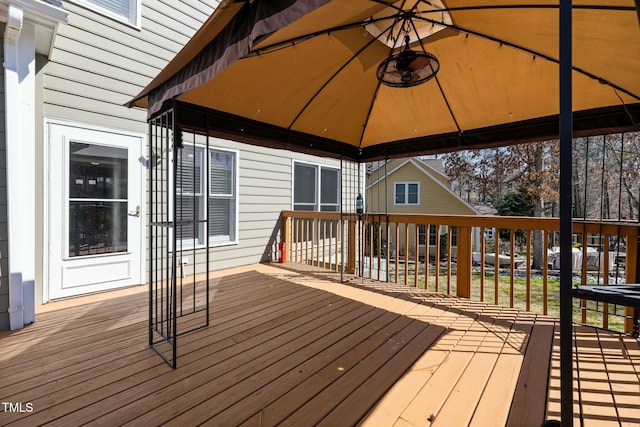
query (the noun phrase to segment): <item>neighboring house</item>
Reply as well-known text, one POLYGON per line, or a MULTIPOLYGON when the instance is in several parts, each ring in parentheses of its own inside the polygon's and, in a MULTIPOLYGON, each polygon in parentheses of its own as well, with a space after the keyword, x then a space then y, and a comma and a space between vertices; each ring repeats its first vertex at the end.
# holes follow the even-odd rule
MULTIPOLYGON (((0 80, 0 295, 0 329, 21 327, 30 304, 147 282, 147 167, 150 157, 148 153, 146 111, 129 109, 123 105, 142 90, 185 44, 212 12, 218 1, 187 0, 0 0, 0 37, 4 43, 0 56, 4 65, 0 80)), ((214 270, 270 260, 269 245, 277 228, 282 209, 339 210, 339 161, 216 139, 208 153, 196 145, 184 152, 199 159, 195 167, 179 178, 179 192, 186 208, 214 209, 216 220, 205 237, 199 229, 181 237, 199 247, 212 248, 214 270), (201 185, 208 179, 218 191, 206 196, 201 185), (212 159, 206 171, 205 158, 212 159)))
MULTIPOLYGON (((437 159, 404 158, 370 164, 367 170, 365 211, 369 213, 456 215, 479 215, 478 211, 450 190, 450 178, 445 174, 442 161, 437 159)), ((457 237, 455 227, 449 230, 444 226, 439 228, 433 224, 429 224, 428 234, 425 224, 418 227, 418 241, 420 258, 424 256, 427 237, 428 241, 430 258, 434 257, 437 244, 436 239, 451 231, 452 253, 456 253, 457 237)), ((409 227, 409 256, 415 256, 415 228, 409 227)), ((400 232, 398 246, 401 256, 404 256, 404 233, 400 232)), ((395 247, 392 234, 389 238, 390 247, 395 247)), ((473 238, 474 242, 480 239, 473 238)))

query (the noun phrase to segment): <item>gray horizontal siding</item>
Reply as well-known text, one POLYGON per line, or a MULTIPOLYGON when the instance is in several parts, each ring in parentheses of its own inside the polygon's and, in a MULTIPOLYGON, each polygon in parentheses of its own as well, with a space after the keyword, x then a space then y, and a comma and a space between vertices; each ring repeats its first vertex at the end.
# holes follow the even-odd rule
MULTIPOLYGON (((206 0, 144 0, 140 30, 113 20, 68 1, 65 6, 69 13, 69 24, 60 26, 51 58, 44 70, 43 86, 44 117, 143 133, 147 133, 146 111, 128 109, 122 106, 147 85, 175 55, 210 15, 217 2, 206 0)), ((212 269, 216 270, 254 263, 271 259, 273 247, 280 229, 280 213, 292 207, 292 159, 296 159, 338 167, 340 162, 281 150, 274 150, 214 138, 210 140, 211 146, 239 150, 238 244, 210 248, 212 269)), ((191 258, 184 272, 205 269, 205 248, 184 255, 191 258)))
MULTIPOLYGON (((339 161, 332 159, 324 159, 283 150, 277 150, 237 143, 230 141, 216 140, 209 143, 215 147, 239 150, 239 216, 238 244, 210 248, 210 267, 215 270, 273 260, 275 256, 275 245, 280 240, 281 222, 280 217, 282 210, 292 209, 292 161, 298 160, 335 167, 339 167, 339 161)), ((185 268, 185 274, 195 271, 199 272, 204 271, 206 265, 205 250, 199 249, 194 257, 192 250, 186 255, 189 259, 189 263, 185 268)))
POLYGON ((142 29, 137 29, 70 2, 64 3, 69 15, 68 25, 60 25, 50 60, 45 68, 44 89, 44 116, 137 132, 146 132, 146 112, 127 108, 123 105, 145 87, 176 54, 208 17, 217 3, 195 0, 170 1, 166 0, 143 1, 142 14, 142 29))

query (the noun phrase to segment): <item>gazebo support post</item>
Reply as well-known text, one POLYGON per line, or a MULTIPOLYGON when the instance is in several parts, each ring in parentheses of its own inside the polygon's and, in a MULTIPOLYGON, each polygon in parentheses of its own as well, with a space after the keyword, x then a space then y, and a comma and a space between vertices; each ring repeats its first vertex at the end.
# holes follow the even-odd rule
POLYGON ((572 96, 572 0, 561 0, 559 12, 559 98, 560 105, 559 128, 560 150, 560 194, 559 198, 560 220, 559 226, 560 234, 560 341, 561 403, 561 418, 562 426, 573 426, 573 385, 572 350, 572 298, 571 294, 572 280, 572 220, 572 152, 573 125, 572 96))

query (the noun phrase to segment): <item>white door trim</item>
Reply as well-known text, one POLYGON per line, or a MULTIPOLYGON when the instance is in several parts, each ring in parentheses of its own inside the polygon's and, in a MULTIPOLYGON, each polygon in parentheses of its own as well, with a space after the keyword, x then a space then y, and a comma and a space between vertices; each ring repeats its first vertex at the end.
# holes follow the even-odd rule
POLYGON ((146 283, 146 234, 147 230, 146 223, 146 170, 144 154, 147 146, 147 135, 143 133, 105 127, 102 126, 44 117, 43 166, 44 170, 42 187, 44 200, 43 207, 43 216, 45 220, 43 226, 43 263, 42 276, 43 280, 42 289, 42 303, 51 301, 50 288, 51 266, 50 255, 51 243, 51 225, 49 224, 51 216, 50 197, 50 187, 52 183, 50 165, 51 126, 57 125, 67 127, 72 127, 86 130, 116 134, 140 139, 140 156, 139 161, 141 165, 140 172, 140 184, 139 193, 141 198, 140 202, 141 214, 140 218, 141 224, 141 232, 138 250, 140 255, 139 274, 142 283, 146 283))

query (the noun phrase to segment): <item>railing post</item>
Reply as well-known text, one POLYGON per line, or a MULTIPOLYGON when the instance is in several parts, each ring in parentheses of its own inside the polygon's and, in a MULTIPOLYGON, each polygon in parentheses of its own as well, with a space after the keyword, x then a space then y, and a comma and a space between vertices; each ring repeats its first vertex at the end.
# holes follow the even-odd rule
POLYGON ((283 259, 283 263, 292 258, 286 255, 292 251, 292 232, 291 234, 292 221, 291 217, 285 216, 283 219, 282 240, 284 242, 283 259))
MULTIPOLYGON (((638 236, 634 234, 632 235, 627 235, 626 250, 626 283, 639 283, 638 270, 638 236)), ((633 315, 634 309, 629 307, 625 307, 625 313, 624 330, 627 334, 633 331, 633 315)))
POLYGON ((356 252, 357 254, 356 245, 356 233, 358 218, 357 216, 350 216, 348 220, 348 242, 347 265, 347 274, 356 274, 356 252))
POLYGON ((458 297, 465 298, 471 298, 471 278, 472 256, 472 250, 471 246, 472 238, 471 234, 472 228, 468 226, 458 226, 458 235, 456 261, 456 265, 457 271, 456 275, 457 281, 456 289, 458 297))

